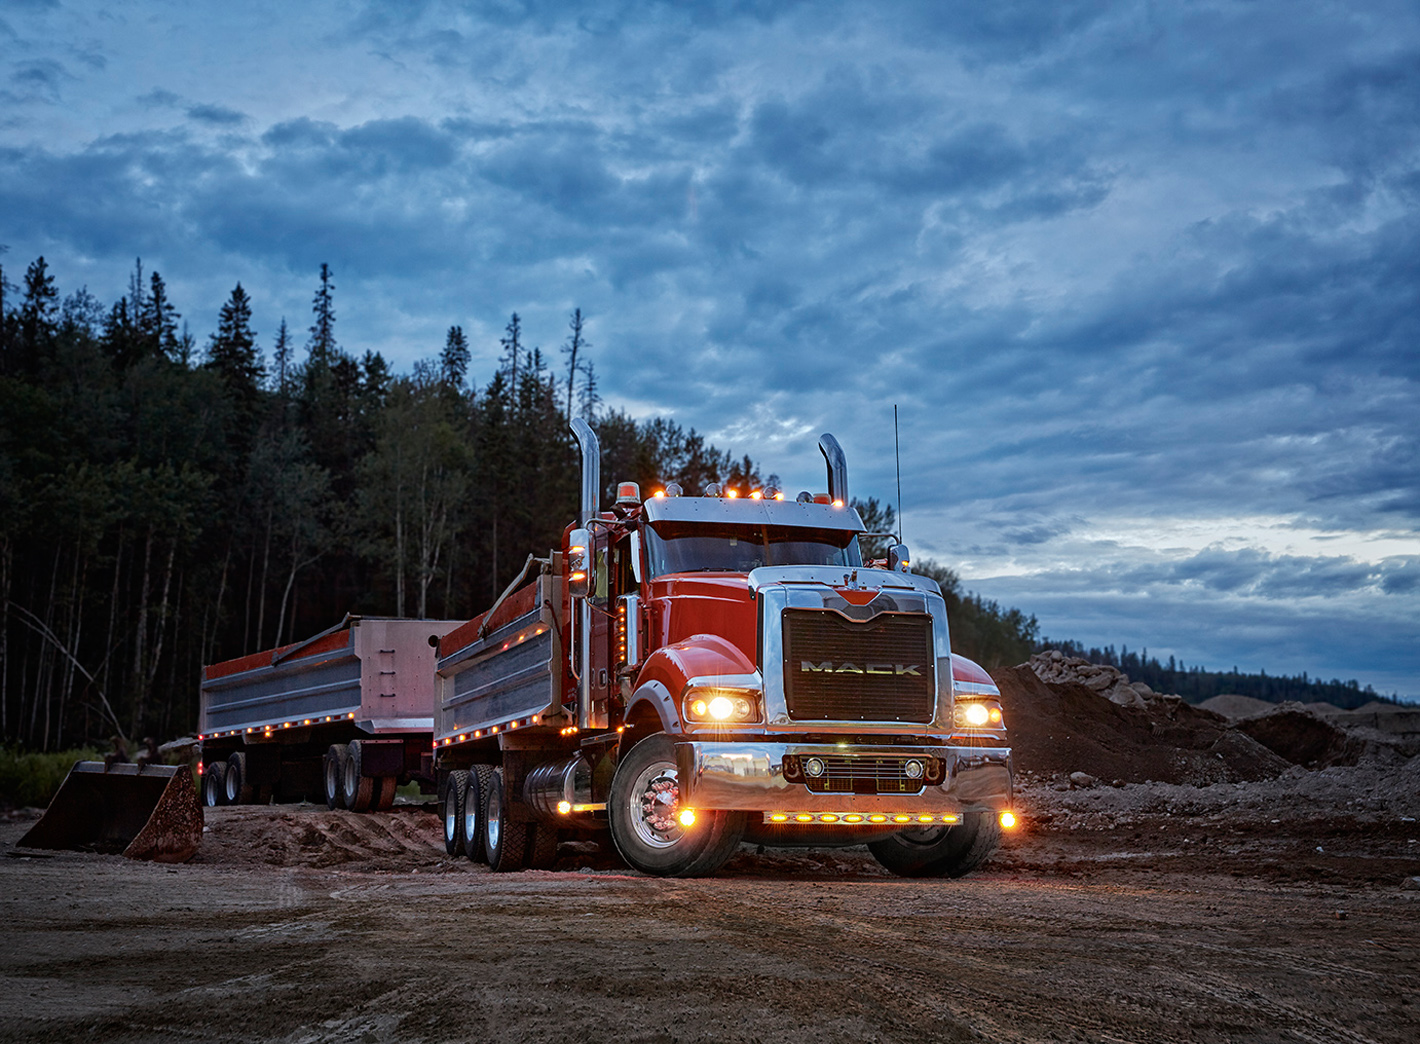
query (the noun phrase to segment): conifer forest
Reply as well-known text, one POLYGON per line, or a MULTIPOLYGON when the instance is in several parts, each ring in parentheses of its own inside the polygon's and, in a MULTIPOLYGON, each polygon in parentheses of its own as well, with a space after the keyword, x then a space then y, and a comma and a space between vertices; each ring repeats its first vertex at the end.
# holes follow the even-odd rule
MULTIPOLYGON (((394 373, 378 352, 351 352, 340 340, 335 277, 325 264, 316 276, 309 325, 281 325, 259 344, 248 293, 237 283, 204 340, 191 333, 159 273, 135 264, 125 296, 104 304, 83 288, 65 293, 40 257, 19 278, 0 268, 0 740, 36 749, 178 735, 194 729, 201 665, 306 637, 339 622, 346 613, 467 619, 486 608, 533 554, 546 555, 575 515, 581 477, 568 417, 586 417, 601 438, 605 502, 619 480, 636 480, 645 492, 672 480, 692 492, 713 481, 748 490, 762 481, 757 468, 666 418, 636 419, 602 404, 584 317, 574 310, 556 355, 528 347, 518 314, 508 319, 495 373, 470 374, 471 346, 459 325, 407 374, 394 373)), ((965 625, 987 628, 1006 659, 1028 656, 1035 623, 961 596, 950 571, 937 570, 965 625)), ((894 511, 871 500, 856 502, 870 531, 891 530, 894 511)))

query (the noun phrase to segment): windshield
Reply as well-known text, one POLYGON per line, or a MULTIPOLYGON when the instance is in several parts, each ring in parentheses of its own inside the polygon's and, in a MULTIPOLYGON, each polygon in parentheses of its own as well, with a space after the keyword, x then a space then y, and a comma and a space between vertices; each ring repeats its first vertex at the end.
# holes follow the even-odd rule
POLYGON ((858 567, 862 565, 856 532, 845 530, 825 530, 796 527, 661 522, 647 529, 647 552, 651 575, 657 576, 669 573, 716 571, 745 573, 762 566, 799 565, 823 565, 858 567))

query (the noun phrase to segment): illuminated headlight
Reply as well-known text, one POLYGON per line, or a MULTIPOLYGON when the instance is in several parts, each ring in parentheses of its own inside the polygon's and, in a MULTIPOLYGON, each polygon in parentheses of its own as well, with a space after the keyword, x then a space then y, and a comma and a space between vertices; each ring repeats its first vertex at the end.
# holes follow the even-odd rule
POLYGON ((760 721, 758 697, 753 693, 724 690, 708 690, 693 693, 685 700, 686 717, 692 722, 713 723, 739 723, 760 721))
POLYGON ((1003 715, 1000 705, 994 702, 978 700, 966 701, 958 700, 954 710, 954 727, 960 729, 979 729, 1000 728, 1003 724, 1003 715))

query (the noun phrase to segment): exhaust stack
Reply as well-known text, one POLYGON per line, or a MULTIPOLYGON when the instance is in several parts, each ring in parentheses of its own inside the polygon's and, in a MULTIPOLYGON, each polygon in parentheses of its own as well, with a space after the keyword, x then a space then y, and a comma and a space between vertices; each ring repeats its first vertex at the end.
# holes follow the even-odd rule
POLYGON ((825 433, 820 436, 819 447, 827 464, 828 491, 831 498, 835 503, 840 502, 846 506, 849 502, 848 493, 846 460, 841 446, 832 434, 825 433))
POLYGON ((589 520, 598 515, 600 504, 600 457, 599 440, 589 424, 581 418, 573 418, 570 427, 580 447, 582 461, 581 472, 581 497, 578 521, 579 528, 585 528, 589 520))

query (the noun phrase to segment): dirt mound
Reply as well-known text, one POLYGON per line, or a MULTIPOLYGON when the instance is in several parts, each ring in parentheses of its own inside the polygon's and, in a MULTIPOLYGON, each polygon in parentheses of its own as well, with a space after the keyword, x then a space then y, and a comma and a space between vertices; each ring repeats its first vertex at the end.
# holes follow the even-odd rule
POLYGON ((1287 703, 1276 707, 1263 714, 1242 719, 1236 723, 1236 728, 1289 762, 1309 768, 1323 768, 1335 765, 1355 765, 1363 751, 1363 744, 1351 738, 1340 728, 1299 704, 1287 703))
POLYGON ((441 824, 435 811, 420 805, 398 805, 388 814, 379 816, 328 810, 323 806, 301 805, 293 806, 236 806, 205 809, 207 826, 199 852, 192 862, 238 866, 260 864, 279 866, 325 868, 351 863, 366 871, 401 870, 436 866, 449 860, 443 848, 441 824))
MULTIPOLYGON (((1002 699, 1018 772, 1064 777, 1080 771, 1105 782, 1137 783, 1151 781, 1200 785, 1274 778, 1292 765, 1250 736, 1233 729, 1224 716, 1189 705, 1177 696, 1140 696, 1137 703, 1124 704, 1102 695, 1102 690, 1069 680, 1046 682, 1028 665, 993 671, 1002 699)), ((1119 682, 1114 678, 1104 689, 1116 688, 1119 682)))
POLYGON ((1196 705, 1234 720, 1255 715, 1268 713, 1278 705, 1267 701, 1238 694, 1221 694, 1203 701, 1196 705))

